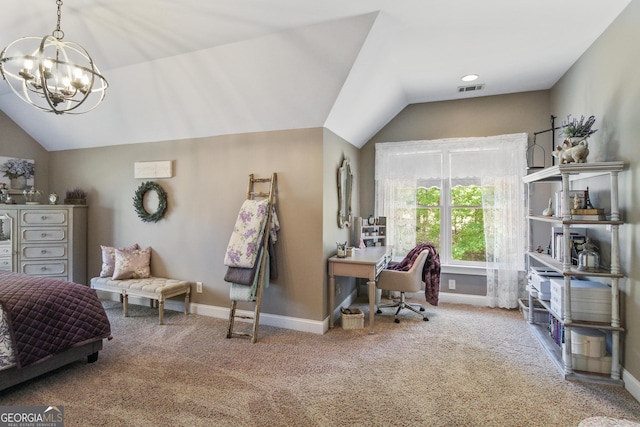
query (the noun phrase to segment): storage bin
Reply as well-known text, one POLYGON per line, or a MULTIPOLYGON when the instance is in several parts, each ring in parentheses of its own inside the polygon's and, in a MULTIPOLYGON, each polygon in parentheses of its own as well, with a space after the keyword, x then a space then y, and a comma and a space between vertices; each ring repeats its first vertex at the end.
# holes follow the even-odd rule
POLYGON ((548 301, 551 299, 550 282, 550 278, 563 278, 562 274, 545 267, 530 267, 529 283, 537 292, 538 298, 542 300, 548 301))
MULTIPOLYGON (((549 324, 549 314, 547 310, 534 299, 534 323, 549 324)), ((528 299, 519 299, 520 310, 525 320, 529 321, 529 303, 528 299)))
POLYGON ((343 329, 360 329, 364 328, 364 313, 360 309, 354 308, 346 310, 350 313, 346 313, 344 309, 341 312, 341 321, 343 329))
POLYGON ((594 373, 607 374, 611 374, 612 356, 606 356, 598 358, 572 354, 572 366, 574 370, 591 372, 594 373))
MULTIPOLYGON (((572 320, 577 321, 588 321, 610 323, 611 319, 611 288, 608 286, 599 282, 571 279, 571 308, 572 320)), ((557 279, 551 278, 551 308, 554 313, 564 318, 564 279, 557 279)))
POLYGON ((600 358, 606 356, 606 334, 602 331, 593 329, 571 328, 571 346, 573 354, 582 356, 600 358))

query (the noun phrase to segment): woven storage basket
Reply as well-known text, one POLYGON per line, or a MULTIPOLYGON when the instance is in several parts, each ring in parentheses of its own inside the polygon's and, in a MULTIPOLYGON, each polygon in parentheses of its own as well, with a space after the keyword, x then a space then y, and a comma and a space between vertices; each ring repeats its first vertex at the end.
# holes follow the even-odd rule
POLYGON ((351 314, 341 313, 342 323, 342 329, 360 329, 364 328, 364 313, 359 309, 350 309, 351 314))

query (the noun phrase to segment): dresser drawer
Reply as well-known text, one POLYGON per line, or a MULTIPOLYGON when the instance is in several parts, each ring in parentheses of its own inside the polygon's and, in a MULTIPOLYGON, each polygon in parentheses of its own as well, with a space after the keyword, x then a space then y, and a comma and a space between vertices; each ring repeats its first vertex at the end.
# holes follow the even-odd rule
POLYGON ((62 242, 67 240, 67 227, 29 227, 21 229, 21 238, 23 243, 28 242, 62 242))
POLYGON ((20 272, 26 274, 38 276, 67 276, 67 260, 60 260, 62 261, 50 262, 21 262, 20 268, 20 272))
POLYGON ((65 243, 62 244, 50 245, 23 245, 21 249, 21 256, 22 260, 56 259, 67 258, 67 253, 68 245, 65 243))
POLYGON ((11 256, 12 250, 11 245, 0 245, 0 257, 9 256, 11 256))
POLYGON ((6 270, 11 271, 12 269, 12 258, 10 257, 0 257, 0 270, 6 270))
POLYGON ((61 210, 42 210, 40 211, 25 211, 21 212, 20 223, 21 226, 56 225, 67 225, 68 221, 68 215, 67 211, 61 210))

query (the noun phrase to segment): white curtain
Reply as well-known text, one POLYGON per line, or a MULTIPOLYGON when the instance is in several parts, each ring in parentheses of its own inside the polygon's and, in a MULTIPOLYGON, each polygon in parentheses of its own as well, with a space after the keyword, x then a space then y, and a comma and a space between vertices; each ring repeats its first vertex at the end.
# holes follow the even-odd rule
POLYGON ((525 220, 526 213, 522 178, 526 172, 527 133, 487 137, 463 138, 376 144, 375 180, 376 184, 376 216, 387 216, 388 230, 388 240, 394 247, 395 253, 406 253, 415 246, 415 194, 419 181, 446 180, 457 183, 468 182, 491 187, 494 192, 487 193, 484 198, 487 271, 487 289, 488 305, 492 307, 517 308, 519 297, 525 297, 524 280, 525 220))
POLYGON ((435 179, 440 181, 443 173, 443 155, 439 149, 426 146, 422 140, 414 142, 388 143, 376 143, 375 178, 376 189, 375 206, 376 216, 387 216, 387 240, 392 243, 395 255, 403 256, 416 246, 416 191, 420 181, 435 179))

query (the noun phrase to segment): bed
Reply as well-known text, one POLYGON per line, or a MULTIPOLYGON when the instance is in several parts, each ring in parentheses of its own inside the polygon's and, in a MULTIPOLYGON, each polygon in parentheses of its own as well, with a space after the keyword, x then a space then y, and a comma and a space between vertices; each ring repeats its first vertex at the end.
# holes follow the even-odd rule
POLYGON ((86 286, 58 279, 28 275, 0 270, 0 391, 86 357, 89 363, 95 362, 102 347, 104 338, 111 339, 110 324, 103 307, 94 290, 86 286))

